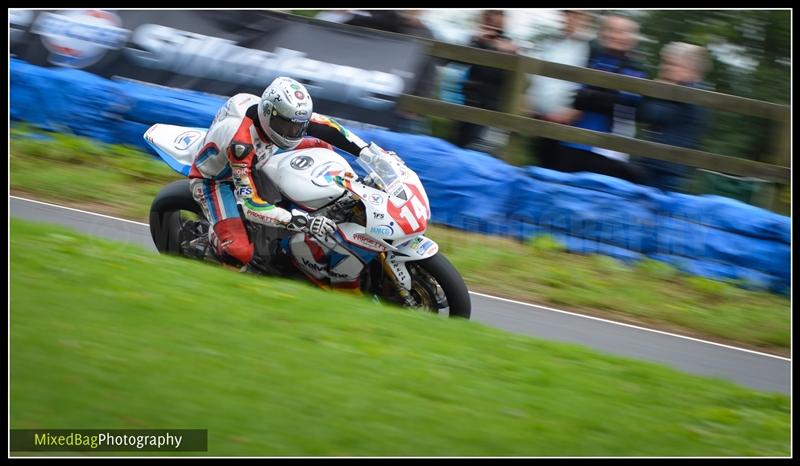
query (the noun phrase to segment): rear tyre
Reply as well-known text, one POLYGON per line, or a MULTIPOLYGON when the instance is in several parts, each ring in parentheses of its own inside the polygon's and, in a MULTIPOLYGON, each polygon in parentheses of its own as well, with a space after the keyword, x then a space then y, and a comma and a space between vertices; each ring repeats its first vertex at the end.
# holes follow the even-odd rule
POLYGON ((181 234, 184 229, 184 221, 180 211, 192 212, 203 220, 204 216, 201 208, 193 198, 190 186, 190 180, 182 179, 171 183, 160 190, 151 204, 150 213, 150 228, 151 236, 158 251, 162 253, 180 255, 182 251, 181 246, 182 239, 181 234))

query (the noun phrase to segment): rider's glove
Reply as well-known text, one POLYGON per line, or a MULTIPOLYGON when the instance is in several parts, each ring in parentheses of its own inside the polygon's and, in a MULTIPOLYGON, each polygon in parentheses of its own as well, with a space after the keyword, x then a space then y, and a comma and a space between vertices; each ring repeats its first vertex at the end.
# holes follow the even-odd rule
POLYGON ((326 237, 332 235, 336 232, 337 227, 335 222, 327 217, 322 216, 318 216, 312 218, 309 224, 309 231, 312 235, 317 236, 324 236, 326 237))
POLYGON ((328 236, 333 234, 336 230, 336 223, 327 217, 322 216, 310 217, 304 212, 297 209, 292 209, 292 220, 287 225, 287 229, 293 231, 310 233, 315 236, 328 236))

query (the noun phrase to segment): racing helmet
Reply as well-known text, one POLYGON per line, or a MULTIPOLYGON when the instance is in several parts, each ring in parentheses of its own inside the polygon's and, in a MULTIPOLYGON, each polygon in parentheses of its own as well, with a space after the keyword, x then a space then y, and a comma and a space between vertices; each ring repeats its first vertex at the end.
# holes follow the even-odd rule
POLYGON ((306 134, 313 108, 312 99, 304 86, 295 80, 287 77, 278 77, 264 90, 258 107, 259 124, 271 141, 283 149, 292 149, 298 145, 306 134))

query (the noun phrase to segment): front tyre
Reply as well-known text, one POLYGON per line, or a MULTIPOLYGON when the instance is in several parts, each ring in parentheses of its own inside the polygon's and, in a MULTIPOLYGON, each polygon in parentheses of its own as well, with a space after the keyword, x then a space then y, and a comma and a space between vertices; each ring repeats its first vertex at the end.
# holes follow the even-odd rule
POLYGON ((467 287, 459 273, 446 258, 442 253, 438 253, 431 257, 418 261, 408 262, 407 264, 412 277, 412 296, 425 307, 436 309, 445 303, 449 310, 449 317, 459 317, 469 319, 471 315, 471 302, 467 287))

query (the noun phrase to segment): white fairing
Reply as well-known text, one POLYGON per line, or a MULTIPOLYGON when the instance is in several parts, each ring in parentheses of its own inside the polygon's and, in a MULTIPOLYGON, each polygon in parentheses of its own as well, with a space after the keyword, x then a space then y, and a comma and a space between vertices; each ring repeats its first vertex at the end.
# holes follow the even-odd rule
POLYGON ((323 148, 312 148, 295 151, 290 151, 273 155, 266 164, 257 168, 263 171, 280 191, 289 199, 310 210, 316 210, 338 198, 344 193, 344 189, 335 183, 333 177, 337 175, 341 176, 346 172, 354 171, 345 159, 333 151, 323 148))
POLYGON ((144 135, 145 140, 152 146, 170 167, 182 174, 187 175, 197 153, 204 140, 208 130, 203 128, 194 128, 163 124, 153 124, 144 135))

